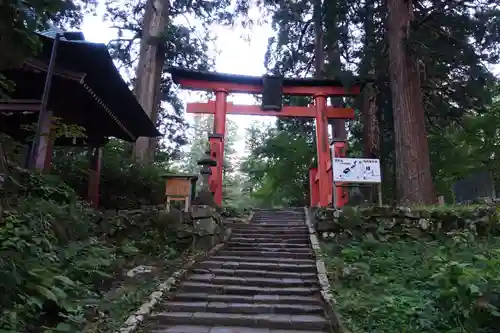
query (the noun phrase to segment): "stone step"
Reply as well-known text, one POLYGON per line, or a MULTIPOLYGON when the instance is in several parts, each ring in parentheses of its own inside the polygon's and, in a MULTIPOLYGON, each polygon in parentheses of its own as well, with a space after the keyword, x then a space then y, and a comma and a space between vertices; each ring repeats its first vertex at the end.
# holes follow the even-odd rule
POLYGON ((240 236, 263 237, 280 237, 284 238, 305 237, 303 236, 309 237, 309 230, 305 229, 297 231, 282 230, 284 232, 276 233, 270 233, 264 230, 259 230, 245 229, 233 228, 232 231, 232 235, 236 237, 236 236, 240 236))
POLYGON ((238 247, 251 247, 255 249, 270 248, 285 248, 290 249, 295 248, 306 249, 310 249, 309 244, 282 243, 280 242, 243 242, 233 241, 231 238, 226 244, 231 247, 237 248, 238 247))
POLYGON ((300 329, 312 331, 317 330, 324 330, 328 329, 329 323, 323 316, 315 315, 296 315, 274 314, 256 314, 252 315, 248 314, 222 313, 212 312, 160 312, 154 313, 150 316, 151 322, 161 325, 186 324, 189 325, 203 325, 207 326, 211 325, 224 326, 242 326, 256 328, 293 329, 300 329))
POLYGON ((322 303, 319 297, 313 296, 283 295, 274 295, 268 294, 250 295, 216 294, 204 292, 177 292, 171 299, 171 301, 194 302, 204 301, 207 302, 244 303, 254 303, 277 304, 296 304, 309 305, 322 306, 322 303))
POLYGON ((304 216, 304 212, 276 212, 270 213, 264 212, 266 213, 260 212, 256 212, 252 215, 255 217, 270 217, 289 216, 304 216))
POLYGON ((186 281, 205 283, 210 283, 226 285, 252 286, 265 287, 313 287, 317 286, 317 280, 312 278, 308 279, 296 278, 281 278, 259 277, 248 277, 228 276, 209 274, 191 274, 186 281))
POLYGON ((315 331, 307 330, 288 330, 278 329, 278 330, 263 328, 252 328, 232 326, 209 326, 179 325, 175 325, 173 326, 169 326, 162 329, 156 329, 149 331, 152 333, 326 333, 327 331, 319 330, 321 331, 313 330, 315 331))
POLYGON ((227 276, 250 277, 258 277, 281 278, 316 278, 316 272, 297 272, 275 271, 263 270, 251 269, 253 270, 245 269, 232 269, 214 268, 208 269, 198 268, 194 268, 192 272, 196 274, 218 274, 227 276))
POLYGON ((265 257, 270 258, 287 258, 308 259, 314 259, 314 255, 311 251, 307 252, 303 252, 279 251, 271 251, 251 250, 243 251, 235 250, 223 250, 218 252, 219 255, 224 256, 247 256, 245 255, 251 256, 255 256, 265 258, 265 257))
POLYGON ((288 219, 292 218, 299 219, 304 219, 304 214, 302 213, 298 213, 300 214, 254 214, 253 217, 255 219, 263 218, 272 219, 288 219))
POLYGON ((231 246, 227 245, 224 249, 224 250, 231 251, 256 251, 277 252, 281 252, 302 253, 312 253, 312 248, 308 246, 306 247, 286 248, 285 250, 282 246, 272 247, 257 247, 251 246, 247 244, 248 245, 243 245, 231 246))
POLYGON ((250 226, 257 226, 272 227, 274 226, 278 228, 290 227, 293 228, 301 228, 307 226, 305 222, 305 220, 301 221, 296 221, 292 222, 288 221, 273 220, 265 221, 258 221, 252 220, 248 223, 243 224, 241 225, 250 226))
POLYGON ((274 223, 278 224, 295 225, 301 225, 305 224, 305 218, 303 217, 298 218, 290 217, 285 217, 281 218, 253 218, 250 222, 251 224, 260 223, 274 223))
POLYGON ((281 215, 274 215, 270 216, 262 215, 254 215, 252 219, 253 220, 281 220, 279 221, 288 220, 296 220, 303 221, 305 218, 304 214, 285 214, 281 215))
POLYGON ((289 215, 291 216, 254 216, 251 221, 268 221, 289 222, 301 222, 303 223, 305 219, 304 215, 299 216, 295 216, 289 215))
POLYGON ((284 258, 261 257, 247 256, 227 255, 223 255, 217 254, 219 255, 212 256, 209 260, 228 261, 234 261, 238 262, 242 261, 249 262, 265 262, 276 263, 281 264, 279 263, 300 264, 315 264, 315 260, 311 259, 284 258))
POLYGON ((258 236, 250 234, 231 234, 231 240, 240 241, 246 241, 266 243, 279 242, 290 242, 294 243, 309 242, 309 234, 297 235, 287 236, 282 235, 270 236, 258 236))
POLYGON ((304 231, 308 230, 307 226, 305 224, 297 225, 278 224, 276 223, 255 223, 251 222, 253 223, 248 224, 246 228, 249 229, 263 229, 264 232, 270 232, 277 233, 277 234, 283 231, 292 230, 299 230, 304 231))
POLYGON ((283 211, 285 210, 266 211, 260 211, 258 210, 254 212, 254 216, 267 216, 286 215, 304 215, 304 211, 300 210, 289 210, 283 211))
POLYGON ((323 315, 324 311, 322 307, 318 305, 314 305, 294 304, 283 304, 251 302, 232 302, 186 301, 171 301, 158 307, 158 312, 166 311, 175 312, 206 312, 229 313, 252 314, 312 314, 323 315))
POLYGON ((309 240, 309 231, 303 231, 291 233, 273 233, 262 231, 258 232, 248 232, 247 230, 243 230, 232 230, 235 232, 231 233, 232 237, 255 238, 262 239, 292 239, 296 238, 302 240, 306 239, 309 240))
POLYGON ((233 237, 235 236, 231 234, 230 241, 235 242, 240 242, 263 243, 274 243, 272 242, 291 244, 309 244, 309 239, 308 237, 300 238, 282 238, 279 236, 264 238, 248 237, 233 237))
POLYGON ((316 273, 316 267, 315 263, 305 264, 276 263, 264 262, 241 262, 229 261, 211 260, 207 260, 198 264, 196 268, 216 268, 239 269, 256 269, 274 271, 301 272, 309 272, 316 273))
POLYGON ((250 225, 259 226, 270 226, 285 227, 289 226, 290 227, 299 227, 304 226, 306 225, 304 221, 281 221, 273 219, 274 220, 253 220, 249 223, 250 225))
POLYGON ((237 226, 239 227, 232 229, 232 232, 237 233, 241 233, 249 235, 257 234, 261 234, 277 236, 282 235, 309 235, 309 228, 303 228, 299 229, 295 228, 286 228, 275 230, 275 229, 248 227, 237 226))
POLYGON ((197 282, 188 281, 180 283, 180 290, 187 292, 204 292, 224 294, 243 295, 269 294, 284 295, 311 296, 320 290, 315 286, 313 287, 262 287, 250 286, 228 285, 217 284, 197 282))

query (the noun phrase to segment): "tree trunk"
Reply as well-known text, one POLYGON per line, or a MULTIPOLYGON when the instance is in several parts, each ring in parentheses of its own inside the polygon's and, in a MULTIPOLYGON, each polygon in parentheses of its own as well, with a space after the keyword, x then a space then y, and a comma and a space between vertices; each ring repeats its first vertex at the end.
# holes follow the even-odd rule
MULTIPOLYGON (((141 39, 139 55, 139 61, 136 74, 135 94, 139 102, 152 121, 156 122, 161 100, 160 95, 161 78, 165 59, 165 52, 163 46, 165 29, 168 24, 169 18, 169 0, 147 0, 143 24, 143 35, 141 39)), ((149 163, 153 161, 156 142, 156 138, 150 138, 142 137, 137 140, 134 149, 134 154, 137 159, 144 163, 149 163)))
POLYGON ((324 45, 324 37, 322 15, 322 0, 314 0, 313 9, 313 16, 315 36, 315 77, 320 78, 324 77, 325 66, 324 45))
POLYGON ((376 93, 373 84, 367 84, 364 89, 363 94, 363 100, 362 115, 364 156, 368 158, 379 158, 380 154, 380 135, 376 101, 376 93))
MULTIPOLYGON (((361 120, 363 127, 363 155, 368 158, 380 158, 380 129, 379 116, 377 106, 377 90, 375 84, 369 83, 364 87, 362 95, 363 99, 361 111, 361 120)), ((365 3, 365 16, 363 24, 365 32, 364 41, 364 57, 361 64, 360 73, 361 77, 374 76, 377 74, 375 70, 376 66, 374 54, 376 39, 374 21, 374 0, 367 0, 365 3)))
POLYGON ((432 181, 427 134, 425 124, 423 100, 416 60, 406 44, 410 30, 410 24, 413 17, 413 9, 412 2, 408 0, 387 0, 388 19, 387 28, 389 47, 389 73, 392 99, 395 134, 396 174, 398 196, 400 204, 432 204, 436 202, 432 181))
MULTIPOLYGON (((339 29, 340 21, 338 5, 338 2, 332 1, 325 2, 325 8, 327 20, 325 24, 326 26, 326 49, 328 64, 328 68, 325 73, 327 77, 335 79, 336 77, 338 79, 342 69, 340 47, 339 42, 340 34, 339 29)), ((328 124, 331 126, 332 138, 347 140, 346 123, 345 119, 328 119, 328 124)), ((330 97, 331 106, 340 108, 344 106, 344 102, 342 97, 330 97)))
MULTIPOLYGON (((5 184, 7 181, 8 174, 7 161, 3 147, 3 143, 1 141, 0 144, 0 193, 4 192, 5 190, 5 184)), ((0 221, 1 221, 3 217, 3 213, 6 205, 6 199, 5 195, 0 195, 0 221)))

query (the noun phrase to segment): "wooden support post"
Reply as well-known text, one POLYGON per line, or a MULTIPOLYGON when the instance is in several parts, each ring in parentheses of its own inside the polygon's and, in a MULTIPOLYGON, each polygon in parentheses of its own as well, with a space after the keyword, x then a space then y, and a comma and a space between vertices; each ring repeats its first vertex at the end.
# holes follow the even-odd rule
POLYGON ((53 149, 55 138, 55 132, 52 128, 48 135, 47 142, 46 153, 46 157, 44 165, 43 172, 46 174, 50 173, 52 165, 53 155, 53 149))
POLYGON ((329 187, 332 187, 332 180, 328 178, 327 164, 330 159, 330 154, 328 141, 327 122, 326 112, 325 111, 327 107, 326 99, 325 95, 315 95, 316 119, 316 134, 318 161, 319 195, 319 207, 326 207, 329 205, 328 200, 329 187))
POLYGON ((216 95, 215 107, 214 122, 214 133, 219 135, 222 137, 218 140, 217 149, 217 154, 216 159, 217 165, 215 168, 217 172, 215 177, 216 183, 214 197, 215 203, 220 206, 222 205, 222 188, 223 176, 224 154, 224 147, 225 129, 226 115, 227 101, 228 91, 224 89, 218 89, 215 91, 216 95))
POLYGON ((88 188, 87 199, 91 204, 96 210, 99 206, 99 197, 100 177, 102 154, 102 149, 98 147, 89 146, 89 179, 88 188))
POLYGON ((38 116, 38 120, 32 147, 30 158, 28 163, 30 168, 34 168, 43 171, 45 167, 46 155, 50 150, 50 154, 52 154, 52 146, 48 144, 50 137, 49 137, 51 128, 52 112, 47 109, 52 82, 52 77, 54 70, 58 47, 61 34, 56 33, 47 70, 47 73, 38 116))
POLYGON ((52 158, 53 148, 54 134, 52 130, 52 111, 46 111, 40 118, 40 124, 39 122, 40 131, 39 137, 33 139, 38 141, 38 145, 32 145, 32 148, 35 147, 36 151, 31 153, 35 156, 34 157, 35 164, 34 165, 35 169, 42 172, 47 173, 50 171, 52 158))
POLYGON ((310 168, 309 171, 309 175, 310 195, 310 207, 316 207, 318 203, 318 195, 319 197, 318 189, 319 191, 318 186, 316 181, 317 169, 318 168, 310 168))
MULTIPOLYGON (((339 208, 343 207, 348 201, 348 188, 339 183, 339 186, 336 186, 335 191, 336 191, 335 196, 337 201, 336 203, 336 207, 339 208)), ((339 157, 342 158, 346 156, 346 145, 344 141, 337 141, 335 142, 334 143, 334 147, 335 157, 339 157)))

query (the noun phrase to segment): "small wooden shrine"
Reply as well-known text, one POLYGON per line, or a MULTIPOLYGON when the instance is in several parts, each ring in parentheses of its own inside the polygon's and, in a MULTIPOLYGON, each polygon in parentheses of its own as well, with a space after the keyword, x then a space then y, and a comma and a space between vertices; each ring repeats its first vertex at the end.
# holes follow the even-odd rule
POLYGON ((53 29, 38 34, 43 48, 36 58, 29 59, 19 68, 13 68, 2 71, 3 75, 14 84, 14 90, 9 93, 9 99, 0 100, 0 131, 9 135, 18 141, 29 144, 32 148, 30 166, 45 172, 50 172, 53 145, 89 147, 90 157, 90 176, 88 188, 88 198, 96 208, 99 203, 99 184, 102 147, 110 137, 133 142, 139 137, 156 137, 161 135, 146 114, 116 68, 105 44, 87 42, 81 32, 65 32, 53 29), (77 125, 85 130, 83 137, 60 136, 55 140, 53 120, 56 116, 65 124, 77 125), (34 136, 33 130, 25 127, 29 125, 38 125, 34 136))

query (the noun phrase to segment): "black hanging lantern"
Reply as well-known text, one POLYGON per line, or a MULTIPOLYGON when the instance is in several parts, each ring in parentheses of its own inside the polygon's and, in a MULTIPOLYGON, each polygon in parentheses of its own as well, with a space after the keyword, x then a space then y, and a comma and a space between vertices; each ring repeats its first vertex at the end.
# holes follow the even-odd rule
POLYGON ((283 77, 279 76, 275 76, 265 75, 262 79, 263 83, 262 98, 262 102, 261 109, 264 111, 281 111, 282 107, 283 85, 283 77))

